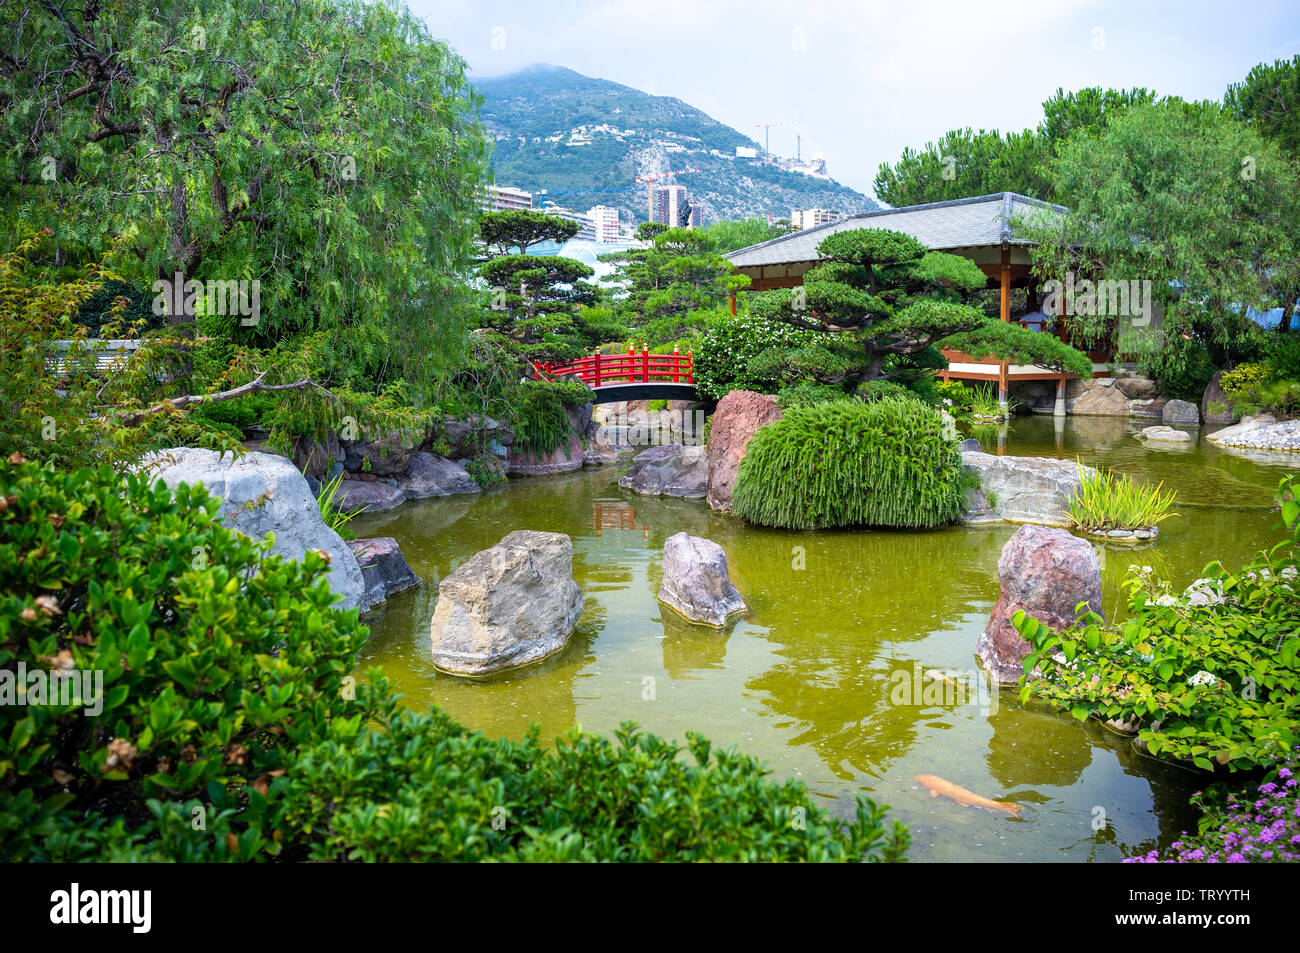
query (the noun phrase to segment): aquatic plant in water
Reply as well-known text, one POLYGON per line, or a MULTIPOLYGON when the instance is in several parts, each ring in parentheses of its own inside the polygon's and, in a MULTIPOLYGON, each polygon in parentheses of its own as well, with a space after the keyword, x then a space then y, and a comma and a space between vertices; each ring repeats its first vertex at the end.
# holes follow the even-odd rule
POLYGON ((1080 489, 1067 500, 1068 516, 1074 525, 1087 531, 1126 530, 1149 529, 1169 517, 1176 498, 1176 491, 1163 492, 1163 482, 1154 486, 1135 480, 1129 476, 1118 476, 1109 469, 1087 473, 1079 463, 1080 489))

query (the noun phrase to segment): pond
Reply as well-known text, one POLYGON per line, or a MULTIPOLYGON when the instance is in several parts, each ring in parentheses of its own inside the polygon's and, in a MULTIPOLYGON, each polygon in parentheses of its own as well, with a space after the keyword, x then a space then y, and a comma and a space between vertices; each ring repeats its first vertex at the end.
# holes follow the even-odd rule
MULTIPOLYGON (((419 501, 353 521, 358 536, 394 536, 424 585, 396 596, 367 619, 373 632, 360 667, 381 667, 413 707, 435 702, 472 729, 518 738, 535 722, 548 738, 573 727, 607 734, 627 719, 679 742, 687 729, 764 759, 777 778, 798 777, 837 815, 851 816, 855 792, 866 792, 911 826, 915 861, 1112 861, 1166 845, 1196 821, 1186 802, 1203 777, 1136 753, 1129 740, 1034 704, 1022 705, 1015 690, 960 695, 915 673, 942 669, 967 686, 977 677, 974 647, 998 594, 996 560, 1016 526, 953 527, 929 532, 851 531, 793 533, 753 528, 695 502, 637 496, 616 486, 622 465, 518 481, 483 495, 419 501), (587 599, 585 612, 566 649, 537 665, 476 681, 438 673, 430 661, 429 628, 439 577, 517 528, 566 533, 574 541, 574 574, 587 599), (723 633, 688 625, 656 601, 664 539, 683 530, 721 543, 750 612, 723 633), (930 797, 917 775, 931 773, 987 797, 1024 805, 1017 818, 930 797), (904 696, 919 680, 938 689, 904 696)), ((990 451, 1074 459, 1163 483, 1178 492, 1177 515, 1163 524, 1159 540, 1142 548, 1099 545, 1106 613, 1113 617, 1122 601, 1121 581, 1130 563, 1150 565, 1181 588, 1215 558, 1233 567, 1276 540, 1271 497, 1288 459, 1248 458, 1204 442, 1168 450, 1149 449, 1133 436, 1141 424, 1126 419, 1021 417, 980 437, 990 451)))

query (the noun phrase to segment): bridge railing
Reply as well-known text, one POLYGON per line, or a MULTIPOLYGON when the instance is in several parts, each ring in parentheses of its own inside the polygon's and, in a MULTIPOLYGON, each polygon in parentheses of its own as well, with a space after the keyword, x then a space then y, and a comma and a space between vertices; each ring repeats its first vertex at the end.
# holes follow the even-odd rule
POLYGON ((538 379, 557 377, 573 377, 594 388, 612 384, 661 382, 693 385, 693 353, 681 354, 675 350, 670 354, 653 354, 644 348, 639 352, 630 350, 625 354, 597 354, 566 363, 533 363, 534 373, 538 379))

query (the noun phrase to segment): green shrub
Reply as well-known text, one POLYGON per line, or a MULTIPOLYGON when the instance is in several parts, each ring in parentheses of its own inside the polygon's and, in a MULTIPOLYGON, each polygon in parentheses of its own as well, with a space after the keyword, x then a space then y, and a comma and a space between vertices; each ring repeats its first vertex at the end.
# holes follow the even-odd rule
POLYGON ((1215 369, 1208 349, 1201 341, 1175 333, 1150 336, 1151 340, 1141 353, 1136 355, 1138 371, 1141 375, 1155 380, 1163 396, 1199 403, 1215 369))
POLYGON ((511 408, 515 435, 515 447, 539 457, 547 455, 565 443, 572 429, 565 407, 579 406, 592 400, 591 390, 580 382, 569 380, 555 382, 528 380, 519 385, 511 408))
POLYGON ((850 400, 793 408, 781 419, 763 427, 751 441, 739 470, 733 501, 734 513, 755 524, 786 528, 808 528, 853 526, 932 527, 958 520, 963 512, 960 453, 945 431, 942 414, 909 397, 888 396, 872 403, 850 400))
POLYGON ((296 749, 358 720, 341 688, 368 634, 354 611, 334 611, 323 558, 311 553, 299 564, 266 555, 265 546, 224 527, 216 519, 217 503, 201 488, 170 489, 108 468, 67 472, 0 461, 0 670, 65 668, 102 673, 102 713, 92 718, 83 705, 0 705, 0 840, 6 860, 179 859, 246 859, 267 854, 273 844, 263 787, 287 767, 296 749), (206 833, 190 830, 195 805, 206 815, 206 833))
POLYGON ((315 861, 515 860, 533 862, 576 861, 837 861, 902 859, 909 838, 901 825, 885 826, 882 809, 860 798, 855 821, 842 826, 813 803, 799 782, 772 783, 756 760, 734 752, 713 751, 708 741, 688 732, 688 746, 694 765, 681 757, 678 746, 624 725, 614 741, 572 731, 554 747, 541 743, 535 728, 523 741, 495 740, 466 731, 439 710, 424 715, 398 711, 390 699, 373 728, 357 737, 327 738, 303 751, 294 768, 298 781, 287 788, 280 808, 288 827, 320 832, 301 859, 315 861))
POLYGON ((898 383, 887 380, 874 380, 864 382, 857 386, 856 395, 863 401, 869 403, 892 397, 916 398, 916 395, 906 387, 898 383))
POLYGON ((1300 479, 1283 479, 1278 492, 1288 539, 1234 574, 1214 562, 1204 569, 1197 600, 1175 593, 1154 578, 1148 567, 1134 568, 1125 584, 1129 592, 1128 619, 1109 625, 1093 614, 1085 614, 1077 626, 1059 634, 1019 612, 1013 621, 1034 650, 1024 660, 1025 672, 1041 669, 1041 676, 1022 681, 1022 697, 1039 696, 1069 710, 1080 721, 1092 717, 1138 723, 1138 738, 1153 755, 1211 771, 1222 765, 1232 771, 1259 768, 1283 760, 1300 741, 1300 577, 1297 566, 1300 544, 1300 479))
POLYGON ((1281 379, 1300 380, 1300 334, 1286 333, 1275 333, 1269 335, 1264 349, 1266 362, 1273 370, 1276 376, 1281 379))
POLYGON ((769 393, 777 389, 782 381, 775 376, 757 374, 750 364, 765 350, 772 348, 795 348, 818 343, 822 336, 816 332, 797 329, 783 322, 765 319, 748 313, 742 313, 735 316, 726 315, 711 322, 694 357, 694 377, 697 388, 703 396, 718 398, 735 389, 746 389, 769 393))
POLYGON ((62 472, 28 463, 0 461, 0 670, 101 672, 102 710, 94 713, 95 695, 0 706, 0 858, 7 862, 51 861, 414 860, 900 860, 908 833, 864 797, 851 823, 836 822, 797 781, 772 782, 757 761, 688 734, 691 764, 673 744, 624 726, 616 742, 574 733, 554 748, 533 733, 520 743, 468 731, 437 710, 422 715, 404 710, 382 676, 350 677, 368 633, 354 610, 340 611, 323 576, 327 562, 312 552, 300 563, 283 561, 216 520, 218 504, 200 488, 169 489, 109 468, 62 472))
POLYGON ((475 482, 484 489, 507 481, 504 469, 494 455, 485 452, 467 460, 461 461, 463 466, 475 482))
POLYGON ((775 396, 776 403, 783 409, 813 405, 826 402, 846 399, 842 387, 805 381, 784 387, 775 396))
POLYGON ((1163 482, 1153 486, 1126 475, 1118 476, 1108 469, 1087 473, 1079 464, 1080 489, 1071 495, 1067 502, 1068 515, 1074 525, 1087 531, 1100 532, 1115 529, 1148 529, 1171 516, 1176 496, 1176 491, 1162 492, 1163 482))
POLYGON ((1221 377, 1220 382, 1226 394, 1233 399, 1235 409, 1242 413, 1254 413, 1264 408, 1283 414, 1291 414, 1300 409, 1300 372, 1290 371, 1291 355, 1282 347, 1278 347, 1264 362, 1242 363, 1221 377))

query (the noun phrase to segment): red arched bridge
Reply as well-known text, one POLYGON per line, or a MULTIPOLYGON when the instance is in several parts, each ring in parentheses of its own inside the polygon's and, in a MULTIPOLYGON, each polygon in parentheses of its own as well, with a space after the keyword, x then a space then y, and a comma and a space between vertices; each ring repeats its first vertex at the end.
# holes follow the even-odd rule
POLYGON ((540 379, 571 378, 584 382, 593 392, 594 403, 607 403, 634 400, 672 399, 693 401, 699 399, 693 380, 693 353, 653 354, 644 349, 639 352, 630 350, 625 354, 597 354, 566 363, 533 363, 535 378, 540 379))

